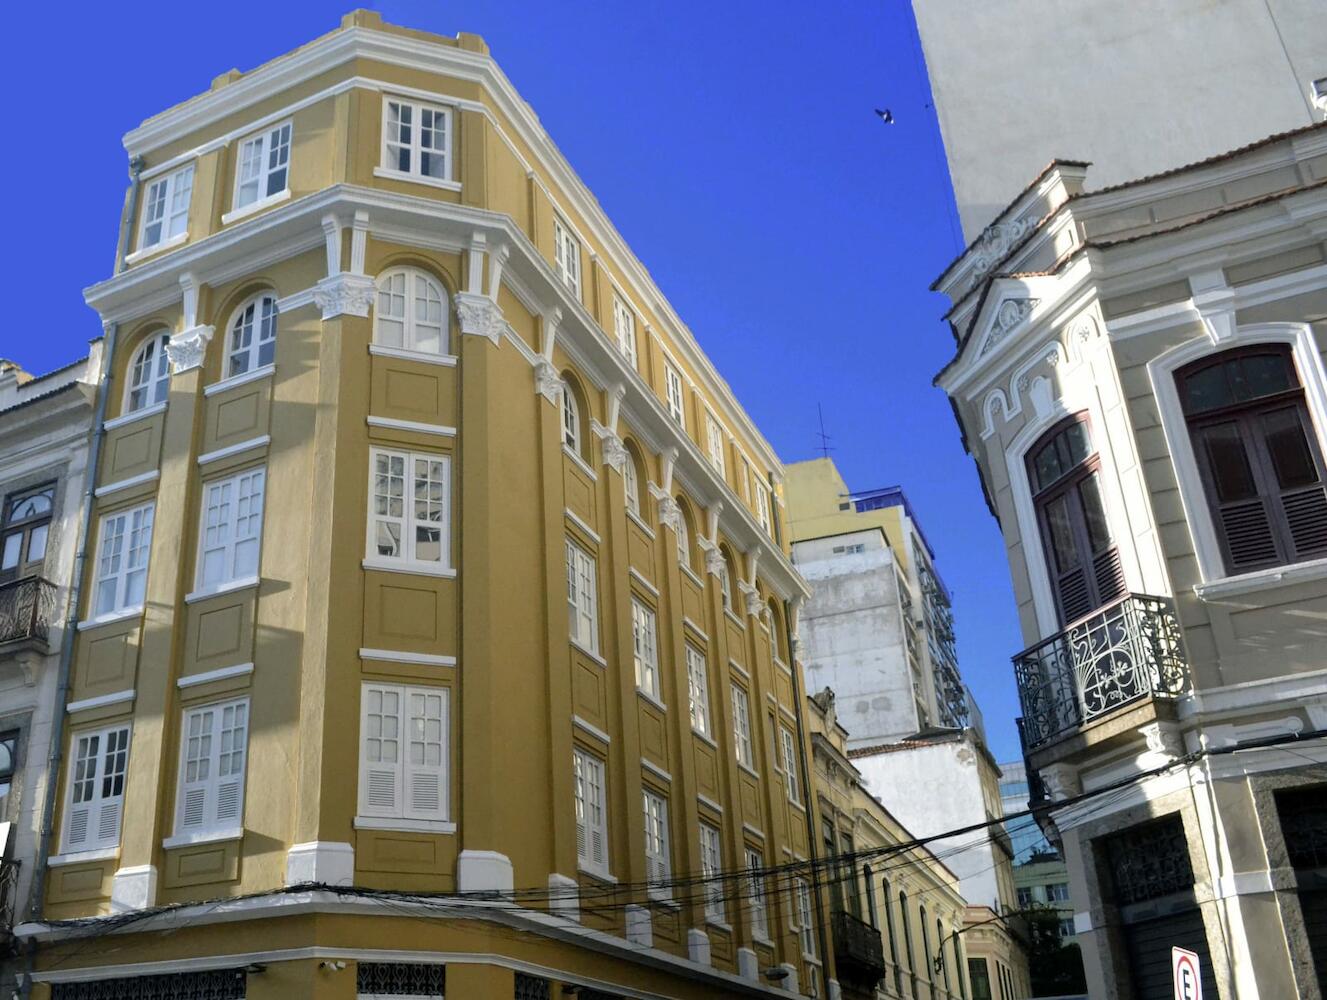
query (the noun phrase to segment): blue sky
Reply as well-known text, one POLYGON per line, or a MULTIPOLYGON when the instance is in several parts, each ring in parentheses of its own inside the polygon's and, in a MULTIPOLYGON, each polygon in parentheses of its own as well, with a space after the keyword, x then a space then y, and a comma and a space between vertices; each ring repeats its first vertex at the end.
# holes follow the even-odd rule
MULTIPOLYGON (((930 380, 951 354, 952 338, 940 318, 947 303, 926 288, 959 249, 957 219, 908 0, 801 5, 747 1, 620 4, 400 0, 373 4, 389 21, 448 34, 479 33, 786 462, 817 455, 820 403, 836 461, 854 490, 901 483, 918 513, 954 598, 962 668, 982 705, 993 751, 1002 759, 1017 757, 1016 700, 1009 657, 1021 647, 1002 544, 946 401, 930 380), (898 123, 887 128, 872 114, 875 107, 892 108, 898 123)), ((33 94, 10 102, 9 134, 33 137, 2 160, 12 242, 23 248, 22 322, 0 334, 0 353, 39 373, 78 356, 100 328, 80 289, 110 274, 127 173, 120 135, 153 113, 206 89, 213 77, 234 66, 247 70, 336 26, 348 3, 230 0, 224 16, 158 0, 139 0, 132 5, 86 4, 61 29, 58 59, 42 44, 15 46, 3 69, 11 93, 33 94)), ((41 38, 52 30, 53 7, 23 3, 6 12, 12 38, 41 38)))

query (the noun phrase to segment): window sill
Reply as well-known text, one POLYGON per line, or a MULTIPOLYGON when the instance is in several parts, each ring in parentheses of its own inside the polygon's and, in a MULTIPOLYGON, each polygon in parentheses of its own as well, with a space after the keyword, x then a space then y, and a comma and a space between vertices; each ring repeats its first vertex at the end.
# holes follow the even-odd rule
POLYGON ((274 195, 271 195, 222 215, 221 220, 223 226, 257 213, 267 208, 283 203, 292 197, 289 187, 274 195))
POLYGON ((255 576, 219 584, 204 590, 197 590, 186 595, 184 599, 186 604, 193 604, 213 597, 225 595, 243 590, 257 587, 261 579, 255 576))
POLYGON ((455 579, 458 572, 453 567, 437 566, 430 564, 374 558, 364 558, 361 565, 363 569, 412 575, 455 579))
POLYGON ((755 944, 771 950, 775 947, 773 941, 766 936, 757 933, 752 931, 752 940, 755 944))
POLYGON ((608 665, 606 659, 596 651, 591 649, 586 645, 582 643, 572 636, 569 641, 571 646, 590 658, 597 664, 602 667, 607 668, 608 665))
POLYGON ((242 840, 245 830, 241 827, 221 830, 201 831, 190 833, 177 834, 163 840, 162 845, 163 849, 170 849, 198 845, 242 840))
POLYGON ((745 624, 741 618, 735 613, 731 607, 725 606, 724 611, 725 617, 729 620, 739 629, 745 630, 745 624))
POLYGON ((415 832, 441 834, 455 834, 457 825, 452 821, 411 819, 405 818, 356 816, 353 821, 353 828, 358 829, 397 832, 415 832))
POLYGON ((137 421, 146 419, 165 412, 167 405, 166 400, 119 416, 103 422, 103 430, 109 431, 137 421))
POLYGON ((607 871, 602 871, 587 867, 582 864, 578 864, 578 871, 595 879, 602 882, 614 885, 618 884, 618 880, 607 871))
POLYGON ((732 926, 720 918, 712 917, 706 914, 705 923, 709 926, 728 934, 732 934, 732 926))
POLYGON ((90 619, 79 621, 76 626, 77 631, 81 632, 91 629, 123 622, 142 616, 144 608, 140 606, 100 615, 90 619))
MULTIPOLYGON (((681 904, 666 890, 658 888, 647 887, 647 896, 650 901, 655 904, 674 911, 681 909, 681 904)), ((671 874, 667 877, 672 878, 671 874)))
POLYGON ((685 627, 690 629, 702 642, 708 643, 709 639, 708 634, 693 620, 690 617, 683 615, 683 623, 685 627))
POLYGON ((696 586, 702 590, 704 589, 704 584, 701 579, 690 566, 684 563, 679 563, 679 567, 683 574, 691 580, 696 586))
POLYGON ((370 355, 389 357, 454 368, 457 364, 457 356, 449 354, 439 354, 406 348, 370 343, 369 348, 370 355))
POLYGON ((275 368, 274 364, 268 364, 242 373, 225 378, 205 387, 203 391, 206 398, 249 383, 268 378, 274 374, 275 368))
POLYGON ((791 806, 801 812, 805 813, 805 807, 802 802, 789 798, 788 801, 791 806))
POLYGON ((706 733, 692 726, 692 730, 693 736, 701 740, 712 748, 717 750, 717 742, 710 736, 706 733))
POLYGON ((197 463, 200 467, 253 450, 269 447, 271 442, 270 435, 265 434, 254 438, 236 443, 198 456, 197 463))
POLYGON ((374 168, 373 175, 375 177, 429 186, 459 193, 462 189, 460 181, 431 177, 393 170, 379 166, 374 168))
POLYGON ((115 859, 119 857, 120 850, 118 846, 108 848, 50 856, 46 862, 48 867, 59 867, 115 859))
POLYGON ((630 578, 657 600, 660 598, 660 593, 657 587, 638 570, 633 566, 629 566, 628 569, 630 578))
POLYGON ((424 422, 373 416, 366 416, 366 425, 371 428, 411 432, 451 438, 456 437, 457 429, 451 426, 424 422))
POLYGON ((94 497, 98 499, 140 486, 158 481, 160 477, 160 472, 157 468, 145 473, 103 485, 94 489, 94 497))
POLYGON ((161 242, 141 248, 126 256, 125 264, 133 264, 177 247, 188 241, 190 235, 186 232, 161 242))
POLYGON ((1311 561, 1270 568, 1195 585, 1193 589, 1196 595, 1204 601, 1212 601, 1278 587, 1327 579, 1327 559, 1318 559, 1311 561))
POLYGON ((737 763, 739 768, 753 778, 760 781, 760 774, 754 770, 752 766, 745 762, 738 760, 737 763))
POLYGON ((564 442, 562 447, 564 454, 573 461, 586 476, 592 481, 597 482, 597 474, 587 461, 574 449, 564 442))
POLYGON ((661 711, 666 712, 667 707, 658 696, 654 695, 653 693, 641 688, 637 688, 637 693, 640 698, 646 701, 661 711))
POLYGON ((629 519, 635 523, 638 528, 647 535, 650 540, 654 540, 656 536, 654 530, 643 518, 640 514, 628 508, 627 513, 629 519))

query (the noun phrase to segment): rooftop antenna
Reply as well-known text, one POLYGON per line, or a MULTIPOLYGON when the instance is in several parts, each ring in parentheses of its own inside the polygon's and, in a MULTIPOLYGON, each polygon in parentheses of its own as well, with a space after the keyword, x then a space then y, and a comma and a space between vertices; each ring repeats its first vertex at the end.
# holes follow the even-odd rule
POLYGON ((822 453, 822 457, 829 458, 829 452, 834 449, 828 444, 832 437, 826 434, 823 416, 823 407, 818 402, 817 407, 819 419, 819 429, 818 436, 821 442, 819 447, 822 453))

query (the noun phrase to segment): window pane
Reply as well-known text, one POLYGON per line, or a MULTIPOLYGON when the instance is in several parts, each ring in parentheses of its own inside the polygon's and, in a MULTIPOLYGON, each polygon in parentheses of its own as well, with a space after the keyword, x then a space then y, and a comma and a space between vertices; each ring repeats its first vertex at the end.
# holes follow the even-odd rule
POLYGON ((1036 488, 1040 490, 1057 480, 1064 471, 1056 446, 1057 440, 1052 440, 1038 452, 1033 461, 1033 468, 1036 488))
POLYGON ((1109 530, 1101 499, 1098 476, 1094 473, 1085 480, 1078 487, 1083 509, 1092 552, 1095 555, 1110 547, 1111 541, 1109 530))
POLYGON ((22 543, 22 532, 15 532, 4 537, 2 547, 0 551, 0 569, 11 569, 17 566, 22 543))
POLYGON ((1221 364, 1214 364, 1184 378, 1183 401, 1186 412, 1199 412, 1230 404, 1234 399, 1227 377, 1226 366, 1221 364))
POLYGON ((1287 390, 1293 387, 1295 383, 1291 375, 1288 360, 1283 353, 1248 356, 1237 359, 1231 363, 1231 373, 1236 399, 1246 400, 1287 390))
MULTIPOLYGON (((1287 489, 1316 484, 1319 480, 1318 471, 1300 417, 1298 407, 1288 407, 1265 414, 1262 418, 1265 445, 1273 463, 1280 488, 1287 489)), ((29 559, 35 558, 30 549, 29 559)))
POLYGON ((1257 492, 1252 472, 1238 427, 1234 422, 1212 425, 1199 430, 1199 434, 1202 447, 1207 457, 1218 501, 1222 503, 1256 496, 1257 492))
POLYGON ((1052 553, 1058 572, 1063 573, 1080 566, 1080 555, 1073 539, 1072 523, 1069 508, 1069 495, 1065 494, 1051 501, 1045 508, 1045 515, 1052 548, 1052 553))

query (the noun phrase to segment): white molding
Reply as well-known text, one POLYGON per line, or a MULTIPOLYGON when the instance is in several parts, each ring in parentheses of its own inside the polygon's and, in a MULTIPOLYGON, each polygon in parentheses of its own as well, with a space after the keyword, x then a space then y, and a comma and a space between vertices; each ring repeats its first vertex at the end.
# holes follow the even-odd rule
POLYGON ((640 763, 643 769, 647 771, 659 780, 670 783, 672 782, 672 777, 670 773, 646 758, 642 756, 640 759, 640 763))
POLYGON ((1193 588, 1196 595, 1205 601, 1214 602, 1226 598, 1240 596, 1278 587, 1327 579, 1327 559, 1318 559, 1299 563, 1294 563, 1197 584, 1193 588))
POLYGON ((600 667, 607 668, 608 664, 606 659, 602 654, 583 643, 575 637, 569 637, 570 645, 589 658, 600 667))
POLYGON ((660 599, 660 592, 658 588, 633 566, 629 565, 628 568, 629 577, 641 586, 648 593, 656 599, 660 599))
POLYGON ((366 424, 371 427, 415 432, 446 437, 456 437, 457 429, 451 426, 392 418, 371 416, 366 416, 366 424))
POLYGON ((313 841, 293 845, 288 849, 285 879, 286 886, 313 883, 340 886, 354 885, 354 848, 349 842, 313 841))
POLYGON ((218 596, 234 593, 239 591, 258 587, 260 580, 258 576, 247 577, 217 585, 205 590, 197 590, 185 595, 184 600, 186 604, 194 604, 218 596))
MULTIPOLYGON (((189 236, 188 231, 136 250, 125 257, 125 263, 131 265, 160 253, 164 253, 188 242, 189 236)), ((143 179, 142 174, 139 181, 143 179)))
POLYGON ((754 837, 759 839, 763 842, 766 838, 765 833, 760 829, 749 823, 744 821, 741 826, 744 832, 754 837))
MULTIPOLYGON (((286 188, 274 195, 269 196, 223 214, 221 218, 221 224, 225 226, 290 200, 292 196, 288 178, 286 188)), ((246 135, 252 132, 262 132, 262 127, 245 133, 246 135)), ((293 129, 292 131, 292 146, 293 144, 293 129)))
POLYGON ((679 568, 683 574, 689 578, 697 587, 704 591, 705 587, 705 583, 697 573, 687 563, 679 563, 679 568))
POLYGON ((275 372, 275 366, 273 362, 239 374, 225 378, 204 387, 203 392, 205 397, 210 397, 240 386, 264 379, 271 378, 275 372))
POLYGON ((457 569, 452 567, 404 560, 399 560, 380 557, 365 557, 361 563, 362 569, 394 573, 441 578, 457 578, 457 569))
POLYGON ((137 693, 133 688, 71 702, 66 705, 66 713, 70 714, 134 701, 137 693))
POLYGON ((626 513, 629 519, 635 523, 647 536, 651 540, 656 539, 656 533, 653 527, 646 522, 643 517, 627 507, 626 513))
POLYGON ((688 616, 683 615, 683 625, 691 630, 693 634, 707 644, 709 643, 709 636, 695 621, 688 616))
POLYGON ((269 447, 271 440, 270 435, 265 434, 241 442, 199 455, 197 459, 197 465, 203 466, 252 450, 269 447))
MULTIPOLYGON (((387 169, 379 165, 374 168, 373 173, 374 177, 424 185, 458 193, 462 190, 461 182, 448 179, 435 178, 387 169)), ((454 135, 448 138, 454 140, 454 135)))
POLYGON ((167 407, 167 401, 162 401, 116 417, 103 422, 103 430, 109 431, 134 422, 147 419, 161 413, 164 413, 167 407))
POLYGON ((118 858, 120 853, 119 845, 112 847, 82 852, 69 853, 50 856, 47 861, 47 867, 57 867, 104 861, 118 858))
POLYGON ((593 482, 597 482, 598 475, 595 469, 574 449, 564 442, 562 446, 563 453, 574 462, 585 475, 593 482))
POLYGON ((79 621, 76 625, 76 630, 80 632, 122 622, 141 617, 144 610, 143 605, 132 608, 126 609, 79 621))
POLYGON ((452 834, 456 832, 457 826, 453 821, 412 819, 392 817, 377 817, 355 816, 352 825, 354 829, 407 832, 417 832, 441 834, 452 834))
POLYGON ((162 841, 163 850, 202 844, 229 842, 242 840, 245 834, 243 827, 232 827, 218 830, 199 831, 172 835, 162 841))
POLYGON ((438 366, 449 367, 456 367, 458 360, 455 354, 441 354, 426 352, 374 343, 370 343, 368 349, 370 356, 380 356, 412 361, 438 366))
POLYGON ((667 706, 660 697, 645 689, 637 687, 636 691, 639 697, 643 698, 647 702, 662 712, 667 712, 667 706))
POLYGON ((596 546, 601 545, 601 537, 593 528, 569 507, 565 507, 564 510, 565 517, 581 532, 587 536, 596 546))
POLYGON ((456 889, 462 893, 497 893, 512 894, 514 887, 514 866, 506 855, 496 851, 467 848, 461 851, 456 861, 456 889))
POLYGON ((160 476, 160 469, 154 469, 147 472, 98 487, 94 491, 94 497, 100 499, 118 492, 159 480, 160 476))
POLYGON ((1228 712, 1247 712, 1252 706, 1256 711, 1281 702, 1301 705, 1327 693, 1327 669, 1313 671, 1196 690, 1178 699, 1176 705, 1178 717, 1183 721, 1198 715, 1206 717, 1228 712))
POLYGON ((358 651, 358 655, 361 660, 366 659, 411 664, 433 666, 457 666, 457 660, 455 656, 361 647, 358 651))
POLYGON ((216 681, 224 680, 252 674, 255 668, 253 663, 249 662, 220 668, 196 674, 182 676, 177 679, 177 687, 182 690, 216 681))
POLYGON ((698 792, 696 792, 696 798, 699 803, 707 807, 716 813, 722 815, 724 811, 723 807, 716 801, 698 792))
POLYGON ((114 874, 112 881, 110 908, 112 916, 131 911, 148 909, 155 905, 157 882, 157 868, 151 864, 119 868, 114 874))
POLYGON ((599 740, 605 744, 611 746, 611 739, 610 735, 592 724, 576 714, 572 714, 572 725, 580 729, 599 740))

